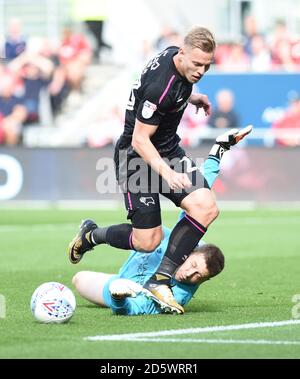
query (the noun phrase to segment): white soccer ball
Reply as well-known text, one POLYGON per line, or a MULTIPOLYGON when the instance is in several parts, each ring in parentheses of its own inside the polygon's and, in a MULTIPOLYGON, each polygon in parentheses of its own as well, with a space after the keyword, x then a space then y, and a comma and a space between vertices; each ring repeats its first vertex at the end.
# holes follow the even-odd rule
POLYGON ((34 292, 32 296, 30 305, 32 313, 36 320, 43 323, 64 323, 69 321, 73 315, 75 311, 76 307, 76 301, 75 297, 73 293, 69 288, 62 284, 57 282, 47 282, 39 286, 34 292))

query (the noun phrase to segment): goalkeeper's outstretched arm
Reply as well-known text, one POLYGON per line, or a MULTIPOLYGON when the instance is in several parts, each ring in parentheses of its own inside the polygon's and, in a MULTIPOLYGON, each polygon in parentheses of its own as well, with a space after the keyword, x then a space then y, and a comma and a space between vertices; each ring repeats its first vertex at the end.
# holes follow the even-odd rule
MULTIPOLYGON (((224 153, 229 150, 230 150, 231 146, 234 146, 252 131, 253 127, 252 125, 248 125, 248 126, 240 130, 236 129, 232 129, 216 138, 216 142, 211 149, 209 154, 207 158, 202 165, 200 169, 204 177, 210 188, 212 187, 220 172, 220 163, 224 153)), ((183 210, 180 215, 180 219, 185 216, 185 213, 183 210)))

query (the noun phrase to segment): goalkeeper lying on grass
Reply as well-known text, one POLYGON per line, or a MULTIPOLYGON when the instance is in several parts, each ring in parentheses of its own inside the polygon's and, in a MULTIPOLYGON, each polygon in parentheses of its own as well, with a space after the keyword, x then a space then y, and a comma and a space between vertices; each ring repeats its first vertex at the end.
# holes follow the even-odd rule
MULTIPOLYGON (((91 302, 103 307, 110 307, 115 314, 126 315, 172 313, 172 309, 168 308, 168 304, 164 303, 142 286, 155 273, 162 259, 167 247, 171 230, 164 227, 164 237, 160 245, 152 253, 144 253, 132 251, 128 259, 123 265, 117 275, 86 271, 78 272, 73 278, 73 284, 81 296, 91 302)), ((200 284, 219 274, 224 269, 224 257, 221 251, 217 246, 200 241, 197 247, 177 270, 172 280, 172 291, 175 299, 180 305, 184 306, 190 301, 200 284)), ((252 128, 248 127, 240 131, 232 130, 217 138, 216 142, 200 170, 211 188, 220 170, 220 161, 224 152, 250 132, 252 128), (233 139, 237 139, 235 143, 231 143, 233 139), (230 146, 227 141, 231 141, 230 146)), ((180 218, 185 216, 182 211, 180 218)))
MULTIPOLYGON (((156 302, 156 298, 145 292, 143 285, 156 270, 163 256, 168 243, 170 233, 170 229, 164 228, 164 238, 159 247, 153 253, 141 253, 133 251, 128 259, 122 267, 117 275, 86 271, 78 272, 73 279, 73 283, 80 295, 89 301, 103 307, 110 307, 115 314, 124 315, 154 314, 165 313, 171 313, 164 307, 168 307, 156 302)), ((177 302, 184 306, 190 301, 200 284, 221 272, 224 266, 224 257, 219 248, 213 245, 204 243, 198 247, 194 251, 178 269, 173 280, 172 292, 177 302)))

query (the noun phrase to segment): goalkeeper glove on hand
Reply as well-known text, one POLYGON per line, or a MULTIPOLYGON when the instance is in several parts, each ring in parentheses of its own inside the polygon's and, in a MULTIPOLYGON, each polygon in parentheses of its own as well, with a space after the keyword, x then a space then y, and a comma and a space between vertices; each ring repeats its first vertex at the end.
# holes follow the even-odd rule
POLYGON ((127 297, 136 297, 138 293, 140 293, 143 288, 142 287, 142 286, 137 283, 133 282, 132 280, 119 278, 112 281, 109 287, 109 291, 111 295, 115 300, 119 300, 123 299, 127 297))
POLYGON ((253 128, 252 125, 250 125, 240 130, 236 129, 231 129, 231 130, 224 133, 216 138, 216 142, 212 148, 208 156, 212 156, 217 158, 220 160, 225 152, 229 150, 231 146, 235 145, 251 132, 253 128))

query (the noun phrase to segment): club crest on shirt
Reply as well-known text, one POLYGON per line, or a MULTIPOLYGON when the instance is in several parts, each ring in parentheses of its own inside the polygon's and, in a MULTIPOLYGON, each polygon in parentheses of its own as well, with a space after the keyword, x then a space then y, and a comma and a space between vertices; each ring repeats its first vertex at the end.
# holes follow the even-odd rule
POLYGON ((153 197, 141 197, 140 200, 140 202, 144 204, 145 204, 148 208, 150 204, 156 205, 155 204, 155 199, 154 201, 153 197))
POLYGON ((148 119, 152 117, 154 113, 157 109, 157 106, 149 101, 145 101, 142 111, 142 114, 143 118, 148 119))

